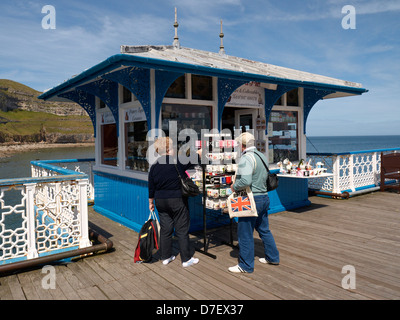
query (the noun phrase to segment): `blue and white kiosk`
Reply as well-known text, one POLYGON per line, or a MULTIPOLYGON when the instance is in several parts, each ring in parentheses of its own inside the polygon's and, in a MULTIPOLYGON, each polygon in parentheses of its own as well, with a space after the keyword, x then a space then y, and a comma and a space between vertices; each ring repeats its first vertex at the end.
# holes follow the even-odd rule
MULTIPOLYGON (((200 134, 201 129, 226 129, 242 128, 254 130, 258 149, 266 154, 271 168, 278 162, 284 159, 296 161, 306 157, 306 128, 307 118, 311 110, 318 101, 333 98, 358 95, 368 92, 359 84, 227 55, 222 44, 223 36, 221 23, 221 44, 219 52, 208 52, 180 46, 175 22, 175 37, 172 45, 160 46, 135 46, 123 45, 119 54, 114 55, 40 95, 43 100, 70 101, 78 103, 89 115, 94 126, 95 144, 94 186, 95 192, 94 210, 138 232, 148 217, 148 163, 145 157, 148 144, 145 137, 150 129, 162 129, 168 133, 168 121, 176 120, 178 129, 191 128, 200 134)), ((271 202, 269 212, 274 213, 309 205, 307 179, 281 178, 279 188, 269 193, 271 202)), ((201 197, 190 198, 191 231, 201 230, 203 223, 201 197)))

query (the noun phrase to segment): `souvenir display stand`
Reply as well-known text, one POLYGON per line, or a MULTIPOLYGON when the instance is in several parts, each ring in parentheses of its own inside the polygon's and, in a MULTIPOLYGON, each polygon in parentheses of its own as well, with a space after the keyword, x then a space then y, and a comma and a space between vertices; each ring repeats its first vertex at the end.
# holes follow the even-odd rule
MULTIPOLYGON (((222 140, 222 134, 209 134, 203 136, 203 141, 197 142, 198 147, 202 147, 202 160, 200 166, 196 167, 196 172, 194 180, 202 191, 203 235, 203 249, 195 249, 198 251, 215 259, 216 256, 208 252, 207 235, 207 218, 212 218, 216 220, 226 220, 228 215, 227 204, 227 198, 232 192, 230 187, 237 168, 236 159, 236 152, 234 152, 234 140, 222 140)), ((221 243, 234 247, 233 242, 232 219, 229 219, 230 233, 230 241, 221 243)), ((227 226, 223 222, 222 227, 227 226)))

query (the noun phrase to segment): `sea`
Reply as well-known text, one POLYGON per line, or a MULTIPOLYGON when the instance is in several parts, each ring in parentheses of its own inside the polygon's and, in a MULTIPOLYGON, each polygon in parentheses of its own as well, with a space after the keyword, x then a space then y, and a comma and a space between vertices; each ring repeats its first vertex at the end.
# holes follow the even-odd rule
POLYGON ((347 153, 357 151, 374 150, 381 149, 400 148, 400 135, 380 135, 374 136, 321 136, 307 137, 307 153, 347 153))
POLYGON ((45 160, 68 159, 75 159, 94 158, 95 154, 95 149, 93 145, 89 146, 69 147, 62 147, 24 151, 16 153, 4 158, 0 158, 0 179, 31 177, 31 169, 30 162, 34 160, 45 160))

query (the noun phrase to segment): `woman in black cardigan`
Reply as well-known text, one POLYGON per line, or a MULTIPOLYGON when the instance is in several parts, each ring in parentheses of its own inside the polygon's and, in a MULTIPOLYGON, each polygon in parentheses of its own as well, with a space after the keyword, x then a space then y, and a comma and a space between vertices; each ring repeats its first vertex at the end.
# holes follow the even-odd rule
MULTIPOLYGON (((150 211, 154 211, 154 205, 156 206, 160 220, 160 236, 161 258, 165 266, 176 258, 172 253, 172 236, 174 229, 179 244, 182 264, 184 268, 198 263, 200 259, 192 257, 190 253, 190 245, 189 236, 190 218, 187 198, 182 197, 181 184, 173 159, 173 148, 172 139, 168 137, 160 137, 154 143, 155 150, 161 157, 151 166, 148 178, 149 194, 149 207, 150 211)), ((191 164, 184 165, 177 161, 177 167, 182 177, 191 164)))

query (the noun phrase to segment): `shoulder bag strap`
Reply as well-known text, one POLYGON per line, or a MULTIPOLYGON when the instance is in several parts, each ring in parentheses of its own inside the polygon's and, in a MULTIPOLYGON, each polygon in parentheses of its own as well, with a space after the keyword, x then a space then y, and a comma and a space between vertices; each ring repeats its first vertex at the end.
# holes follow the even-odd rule
POLYGON ((249 152, 244 152, 242 156, 249 155, 252 159, 254 162, 254 168, 253 173, 256 169, 256 166, 257 164, 253 154, 251 154, 255 152, 251 152, 247 153, 249 152))
POLYGON ((261 157, 260 155, 259 155, 255 152, 254 152, 261 160, 263 163, 268 173, 270 173, 270 172, 267 166, 264 161, 261 157))
POLYGON ((179 170, 177 166, 177 164, 174 164, 175 167, 177 172, 180 179, 182 179, 181 174, 180 176, 179 170))

